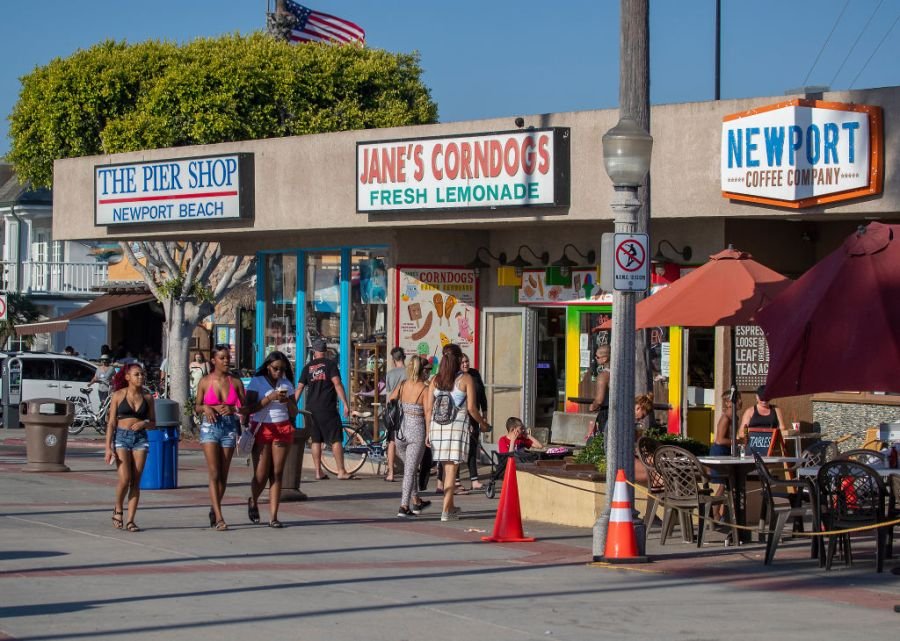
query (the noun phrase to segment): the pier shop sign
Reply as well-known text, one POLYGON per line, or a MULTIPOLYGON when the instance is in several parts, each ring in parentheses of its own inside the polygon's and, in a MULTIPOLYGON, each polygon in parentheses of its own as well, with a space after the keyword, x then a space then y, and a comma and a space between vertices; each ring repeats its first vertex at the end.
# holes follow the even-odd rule
POLYGON ((802 208, 881 193, 883 183, 883 129, 881 107, 796 99, 727 116, 723 119, 721 146, 721 187, 724 197, 783 207, 802 208))
POLYGON ((248 153, 174 159, 132 163, 100 165, 94 166, 95 192, 95 225, 127 225, 178 222, 191 223, 252 217, 254 185, 253 154, 248 153))
POLYGON ((453 136, 357 143, 357 166, 356 179, 358 212, 380 212, 461 209, 491 209, 505 207, 568 206, 570 194, 569 128, 544 128, 453 136))

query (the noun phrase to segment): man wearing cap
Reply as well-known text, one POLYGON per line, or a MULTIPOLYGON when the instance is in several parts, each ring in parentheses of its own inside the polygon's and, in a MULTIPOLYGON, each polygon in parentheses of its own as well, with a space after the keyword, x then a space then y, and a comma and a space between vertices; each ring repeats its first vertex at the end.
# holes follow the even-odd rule
POLYGON ((102 406, 109 394, 111 380, 116 371, 111 365, 111 360, 109 354, 103 353, 100 357, 98 366, 93 377, 88 385, 98 384, 98 395, 102 406))
POLYGON ((352 478, 345 470, 342 443, 342 427, 341 418, 337 410, 337 399, 341 401, 345 418, 349 418, 350 410, 337 365, 333 360, 325 359, 327 346, 325 339, 317 338, 312 342, 313 358, 303 367, 295 393, 295 397, 298 401, 304 389, 308 390, 304 408, 312 414, 313 420, 309 428, 312 444, 311 448, 317 480, 323 480, 329 478, 322 469, 321 458, 323 443, 330 444, 339 473, 337 478, 344 480, 352 478))

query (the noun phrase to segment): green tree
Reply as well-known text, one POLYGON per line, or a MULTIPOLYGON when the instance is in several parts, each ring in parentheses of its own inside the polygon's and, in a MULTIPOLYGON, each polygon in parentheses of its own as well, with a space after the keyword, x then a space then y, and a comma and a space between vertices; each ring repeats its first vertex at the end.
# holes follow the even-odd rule
MULTIPOLYGON (((7 319, 0 322, 0 345, 6 345, 10 338, 15 338, 15 325, 24 324, 35 322, 39 319, 39 312, 37 308, 34 304, 26 295, 17 293, 7 293, 7 319)), ((34 337, 30 335, 26 337, 26 342, 29 346, 34 337)))
MULTIPOLYGON (((108 41, 53 61, 23 77, 19 98, 10 117, 11 159, 21 180, 30 180, 33 185, 52 187, 53 160, 69 157, 348 130, 434 123, 438 110, 422 80, 418 56, 357 47, 314 44, 293 45, 260 33, 197 39, 184 45, 155 41, 132 44, 108 41)), ((123 251, 167 311, 171 397, 184 405, 188 397, 188 340, 195 326, 212 312, 215 303, 253 270, 253 260, 235 258, 219 267, 223 258, 217 243, 139 243, 135 244, 144 259, 136 258, 132 245, 123 242, 123 251)))

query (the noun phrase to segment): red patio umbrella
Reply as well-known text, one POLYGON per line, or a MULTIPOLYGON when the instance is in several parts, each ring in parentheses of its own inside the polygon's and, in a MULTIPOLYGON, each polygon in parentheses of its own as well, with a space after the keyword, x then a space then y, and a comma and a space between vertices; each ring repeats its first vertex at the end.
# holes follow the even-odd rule
POLYGON ((897 237, 900 226, 872 222, 845 240, 842 246, 815 265, 774 300, 758 317, 768 340, 770 360, 765 394, 770 397, 837 391, 900 391, 900 241, 897 237))
POLYGON ((710 261, 658 292, 642 300, 636 307, 636 326, 640 328, 676 325, 688 327, 707 327, 755 324, 755 313, 782 292, 791 281, 784 276, 753 260, 751 254, 730 247, 711 256, 710 261))
MULTIPOLYGON (((727 249, 710 256, 710 261, 658 292, 639 302, 636 307, 636 327, 641 328, 660 326, 708 327, 727 326, 732 327, 731 360, 735 361, 733 328, 738 325, 756 324, 755 314, 785 289, 791 281, 786 277, 754 260, 750 254, 736 249, 730 245, 727 249)), ((732 436, 737 432, 737 415, 734 411, 732 421, 732 436)), ((736 394, 735 370, 732 366, 732 391, 736 394)), ((734 439, 732 439, 732 453, 734 453, 734 439)))

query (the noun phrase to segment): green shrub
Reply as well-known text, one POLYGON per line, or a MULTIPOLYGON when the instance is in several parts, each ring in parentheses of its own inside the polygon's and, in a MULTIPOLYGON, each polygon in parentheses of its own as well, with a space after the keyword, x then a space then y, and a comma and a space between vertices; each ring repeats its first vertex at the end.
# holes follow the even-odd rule
POLYGON ((577 452, 574 458, 575 462, 579 464, 590 464, 595 465, 601 474, 606 474, 606 455, 604 439, 600 434, 590 440, 583 449, 577 452))
POLYGON ((660 445, 672 445, 683 448, 696 456, 706 456, 709 452, 709 446, 697 440, 677 434, 673 434, 657 429, 652 428, 647 430, 645 435, 659 442, 660 445))

